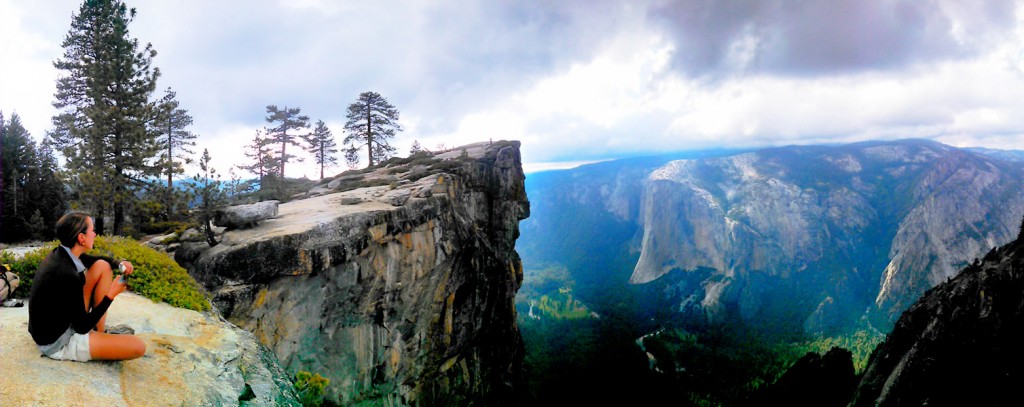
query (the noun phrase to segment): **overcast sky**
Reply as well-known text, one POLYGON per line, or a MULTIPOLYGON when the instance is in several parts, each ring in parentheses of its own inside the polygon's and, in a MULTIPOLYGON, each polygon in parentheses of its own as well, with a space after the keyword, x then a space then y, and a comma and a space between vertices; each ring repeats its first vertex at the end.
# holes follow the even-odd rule
MULTIPOLYGON (((869 139, 928 138, 959 146, 1024 149, 1024 11, 1013 1, 797 1, 779 0, 757 1, 507 1, 159 0, 128 1, 138 12, 130 34, 159 51, 153 64, 161 69, 158 89, 173 88, 194 119, 200 147, 208 147, 220 172, 243 160, 242 148, 264 124, 266 105, 298 107, 314 121, 324 119, 340 143, 346 107, 363 91, 377 91, 399 109, 405 130, 393 142, 403 156, 415 139, 428 148, 499 139, 521 140, 524 161, 531 170, 559 162, 577 162, 682 150, 857 141, 869 139)), ((60 45, 81 2, 72 0, 0 0, 0 108, 7 116, 16 111, 32 134, 40 139, 50 127, 55 80, 61 75, 51 64, 64 53, 60 45)), ((287 176, 319 177, 311 164, 289 166, 287 176)))

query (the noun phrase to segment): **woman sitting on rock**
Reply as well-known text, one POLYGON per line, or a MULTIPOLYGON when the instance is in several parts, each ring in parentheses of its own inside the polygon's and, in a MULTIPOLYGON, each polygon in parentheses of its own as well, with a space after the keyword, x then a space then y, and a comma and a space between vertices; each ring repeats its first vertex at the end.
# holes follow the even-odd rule
MULTIPOLYGON (((29 298, 29 331, 43 354, 53 359, 82 361, 97 360, 127 360, 143 356, 146 349, 145 342, 133 335, 121 335, 104 332, 106 312, 114 298, 127 288, 123 278, 114 279, 111 265, 115 261, 89 255, 84 252, 92 249, 96 235, 92 218, 83 213, 73 212, 64 216, 57 222, 56 233, 60 243, 40 264, 35 275, 29 298)), ((130 262, 123 261, 125 276, 130 275, 134 270, 130 262)))

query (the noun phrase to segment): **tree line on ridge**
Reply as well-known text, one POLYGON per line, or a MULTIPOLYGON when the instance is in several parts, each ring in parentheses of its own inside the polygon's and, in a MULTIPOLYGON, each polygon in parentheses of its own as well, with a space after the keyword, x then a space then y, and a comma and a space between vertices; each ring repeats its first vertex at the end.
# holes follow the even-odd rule
MULTIPOLYGON (((155 97, 160 71, 152 62, 157 52, 149 42, 143 45, 130 35, 128 27, 137 13, 121 0, 86 0, 81 5, 62 44, 64 54, 53 63, 59 71, 53 105, 58 110, 44 139, 36 144, 16 113, 7 119, 0 113, 0 242, 53 239, 53 226, 61 214, 69 209, 85 210, 95 217, 97 234, 129 235, 165 231, 191 221, 192 207, 223 203, 226 197, 262 189, 267 182, 283 182, 287 163, 305 160, 287 147, 299 147, 316 162, 323 180, 326 169, 339 165, 339 146, 323 119, 312 125, 299 107, 266 106, 266 124, 245 147, 247 163, 236 167, 257 177, 243 183, 231 168, 231 182, 224 182, 210 165, 211 155, 206 147, 198 161, 200 173, 184 179, 185 165, 195 162, 198 135, 189 130, 194 119, 178 100, 176 91, 166 87, 161 97, 155 97), (63 169, 58 163, 57 155, 63 157, 63 169)), ((390 141, 404 129, 399 122, 399 111, 377 92, 365 91, 347 108, 342 151, 348 168, 356 168, 364 157, 370 167, 389 158, 396 152, 390 141)), ((423 149, 415 142, 413 152, 423 149)))

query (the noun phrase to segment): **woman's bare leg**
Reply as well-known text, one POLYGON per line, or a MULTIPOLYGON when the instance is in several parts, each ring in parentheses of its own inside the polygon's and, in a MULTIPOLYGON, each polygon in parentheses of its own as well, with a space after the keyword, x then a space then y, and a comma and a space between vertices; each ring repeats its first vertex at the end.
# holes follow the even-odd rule
POLYGON ((94 360, 128 360, 138 358, 144 355, 146 350, 146 344, 139 338, 133 335, 126 335, 108 334, 94 331, 89 333, 90 356, 94 360))
MULTIPOLYGON (((97 260, 85 273, 86 281, 83 289, 85 310, 90 310, 101 302, 108 292, 112 283, 113 275, 111 266, 106 260, 97 260)), ((104 332, 106 313, 99 320, 94 329, 99 332, 104 332)))
MULTIPOLYGON (((89 333, 90 349, 91 358, 95 360, 126 360, 133 359, 143 356, 146 350, 146 345, 141 339, 133 335, 118 335, 104 333, 106 313, 99 320, 94 331, 89 333)), ((97 260, 86 272, 86 282, 83 290, 85 301, 84 305, 88 311, 99 304, 107 294, 113 281, 113 273, 110 264, 103 260, 97 260)))

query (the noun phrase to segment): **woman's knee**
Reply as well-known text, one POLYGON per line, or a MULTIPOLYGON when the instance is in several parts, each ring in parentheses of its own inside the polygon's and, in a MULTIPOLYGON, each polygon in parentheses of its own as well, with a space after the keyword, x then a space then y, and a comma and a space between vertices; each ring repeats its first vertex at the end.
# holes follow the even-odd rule
POLYGON ((86 273, 86 277, 87 281, 98 281, 103 278, 112 279, 113 273, 111 265, 105 260, 96 260, 89 268, 86 273))

